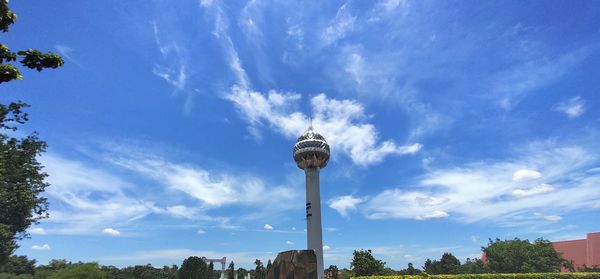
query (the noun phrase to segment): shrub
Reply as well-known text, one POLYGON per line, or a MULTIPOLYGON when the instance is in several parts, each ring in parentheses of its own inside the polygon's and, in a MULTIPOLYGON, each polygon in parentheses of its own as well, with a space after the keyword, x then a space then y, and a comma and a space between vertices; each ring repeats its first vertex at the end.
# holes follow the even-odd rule
POLYGON ((463 274, 441 275, 429 275, 425 273, 418 275, 408 275, 386 276, 370 276, 352 277, 356 279, 600 279, 600 272, 591 272, 587 273, 581 272, 575 272, 573 273, 517 273, 503 274, 499 273, 495 274, 490 273, 484 274, 463 274))

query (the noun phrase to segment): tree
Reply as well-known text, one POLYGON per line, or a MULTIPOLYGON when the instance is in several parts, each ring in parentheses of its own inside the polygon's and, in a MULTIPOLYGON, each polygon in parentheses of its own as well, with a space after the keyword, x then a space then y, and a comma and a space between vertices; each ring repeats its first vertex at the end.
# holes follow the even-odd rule
POLYGON ((505 273, 519 273, 542 272, 559 272, 562 266, 567 266, 568 262, 561 257, 560 253, 557 252, 550 241, 540 238, 531 243, 527 240, 521 240, 517 238, 511 240, 504 240, 496 239, 495 241, 489 240, 488 246, 482 249, 485 254, 488 261, 488 266, 492 272, 505 273))
POLYGON ((186 259, 183 262, 177 273, 179 279, 211 279, 211 273, 209 272, 207 264, 200 258, 196 256, 191 256, 186 259))
POLYGON ((247 270, 243 268, 238 268, 237 273, 237 275, 238 279, 244 279, 247 274, 249 273, 248 270, 247 270))
POLYGON ((0 266, 0 273, 8 273, 18 275, 24 274, 28 274, 33 275, 35 271, 35 260, 30 260, 25 256, 10 256, 7 261, 4 265, 0 266))
POLYGON ((339 272, 339 270, 337 266, 335 265, 330 265, 325 271, 325 277, 333 279, 340 279, 339 272))
POLYGON ((484 263, 479 259, 473 259, 467 258, 464 264, 461 265, 460 269, 460 273, 465 274, 478 274, 489 273, 492 271, 488 268, 490 267, 484 263))
POLYGON ((97 263, 79 263, 75 264, 72 264, 53 273, 47 279, 103 279, 107 278, 105 273, 100 269, 97 263))
POLYGON ((416 275, 421 273, 423 272, 419 269, 415 269, 412 263, 409 262, 407 268, 399 271, 400 274, 403 275, 416 275))
POLYGON ((256 258, 255 263, 256 267, 254 271, 253 278, 256 279, 265 279, 266 277, 266 270, 261 261, 257 259, 256 258))
POLYGON ((272 263, 270 259, 269 259, 266 266, 266 274, 268 274, 272 267, 272 263))
POLYGON ((383 262, 374 258, 371 253, 371 250, 355 250, 353 253, 353 258, 351 264, 351 268, 355 276, 369 276, 374 275, 381 274, 385 266, 385 262, 383 262))
MULTIPOLYGON (((0 265, 4 263, 18 246, 16 241, 28 236, 25 230, 40 219, 47 217, 47 200, 39 195, 49 185, 43 181, 47 175, 42 171, 42 167, 37 160, 37 156, 44 152, 46 147, 46 143, 38 139, 36 133, 19 139, 8 135, 7 131, 16 131, 17 127, 12 124, 24 124, 28 119, 27 114, 22 111, 29 105, 21 102, 12 102, 6 105, 0 103, 0 265)), ((13 52, 4 44, 0 44, 0 83, 23 79, 18 67, 12 64, 19 58, 20 66, 41 71, 46 68, 56 68, 62 66, 64 62, 60 56, 50 52, 44 54, 38 50, 30 49, 13 52)), ((0 0, 0 30, 7 33, 10 26, 16 21, 17 17, 8 7, 8 0, 0 0)))
POLYGON ((456 274, 460 272, 460 267, 461 265, 459 260, 455 256, 450 253, 444 253, 438 262, 437 260, 432 261, 429 259, 426 260, 424 264, 424 271, 429 274, 456 274))
POLYGON ((235 279, 235 270, 234 263, 235 262, 231 261, 230 266, 229 264, 227 275, 228 273, 227 278, 230 279, 235 279))

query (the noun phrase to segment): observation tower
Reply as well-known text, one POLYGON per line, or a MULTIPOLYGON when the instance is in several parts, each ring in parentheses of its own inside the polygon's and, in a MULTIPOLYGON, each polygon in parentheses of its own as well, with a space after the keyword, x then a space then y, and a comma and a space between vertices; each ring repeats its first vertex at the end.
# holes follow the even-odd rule
POLYGON ((323 250, 321 214, 320 189, 319 173, 321 169, 325 167, 330 157, 330 148, 324 137, 318 133, 314 131, 311 124, 308 130, 301 135, 297 140, 293 149, 293 156, 297 166, 305 171, 306 183, 306 210, 307 232, 307 242, 309 250, 314 250, 317 258, 317 270, 318 278, 322 279, 324 275, 323 250))

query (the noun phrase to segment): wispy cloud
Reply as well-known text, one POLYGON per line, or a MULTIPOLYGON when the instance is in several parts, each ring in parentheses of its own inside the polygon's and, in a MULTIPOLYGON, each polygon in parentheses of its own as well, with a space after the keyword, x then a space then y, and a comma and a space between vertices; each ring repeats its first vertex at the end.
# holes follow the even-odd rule
POLYGON ((160 58, 153 68, 151 73, 161 78, 173 87, 176 93, 185 95, 184 113, 189 114, 191 112, 193 105, 192 101, 195 90, 190 90, 188 83, 190 76, 188 66, 188 57, 186 48, 181 44, 175 35, 171 34, 167 40, 162 37, 167 37, 168 32, 161 32, 159 25, 155 19, 152 24, 154 39, 157 48, 160 53, 160 58))
POLYGON ((40 158, 45 167, 45 171, 49 174, 48 181, 52 186, 45 192, 56 201, 55 206, 51 209, 49 222, 63 224, 62 228, 53 228, 49 233, 79 234, 99 232, 106 224, 122 223, 149 215, 153 210, 153 203, 131 198, 125 194, 125 190, 133 186, 118 177, 106 172, 89 166, 78 161, 70 160, 54 154, 46 154, 40 158))
POLYGON ((63 57, 65 58, 70 62, 80 67, 82 67, 80 63, 71 56, 74 50, 70 47, 66 45, 60 44, 56 45, 55 44, 55 48, 58 53, 63 57))
POLYGON ((576 96, 571 98, 556 105, 555 108, 556 111, 562 112, 568 117, 572 119, 581 116, 586 111, 585 102, 580 96, 576 96))
MULTIPOLYGON (((454 168, 431 169, 419 183, 417 187, 410 187, 385 190, 368 201, 363 209, 368 218, 376 219, 397 218, 409 218, 423 219, 441 217, 449 217, 462 222, 493 221, 502 224, 514 224, 523 219, 522 215, 542 208, 559 212, 568 212, 572 210, 587 208, 600 199, 600 194, 594 186, 600 181, 600 175, 584 172, 596 159, 595 154, 581 147, 561 147, 551 143, 537 143, 531 145, 513 160, 485 163, 477 163, 454 168), (530 171, 529 180, 513 179, 515 172, 522 170, 524 166, 531 166, 540 171, 540 176, 530 171), (439 203, 425 204, 421 201, 434 201, 431 196, 438 197, 439 203), (543 185, 536 180, 543 176, 543 185)), ((557 222, 558 218, 551 215, 545 220, 557 222)))
MULTIPOLYGON (((128 169, 155 180, 169 189, 180 191, 198 200, 205 208, 213 208, 231 204, 246 205, 261 205, 268 201, 275 199, 280 200, 282 206, 289 206, 288 202, 296 198, 295 192, 289 187, 281 186, 269 187, 260 179, 255 177, 242 175, 238 176, 211 171, 195 166, 170 162, 160 158, 129 154, 124 156, 106 157, 110 162, 128 169)), ((177 206, 167 208, 167 212, 180 216, 185 216, 191 212, 188 208, 177 206)))
POLYGON ((354 27, 354 23, 357 17, 352 15, 347 3, 338 8, 335 18, 332 21, 330 25, 325 28, 321 36, 322 41, 325 46, 333 44, 338 40, 344 37, 347 33, 352 31, 354 27))
POLYGON ((550 59, 544 59, 532 60, 514 67, 497 75, 492 83, 492 89, 499 99, 499 105, 505 109, 510 109, 522 99, 526 94, 544 87, 560 79, 566 75, 589 55, 588 49, 578 49, 550 59))

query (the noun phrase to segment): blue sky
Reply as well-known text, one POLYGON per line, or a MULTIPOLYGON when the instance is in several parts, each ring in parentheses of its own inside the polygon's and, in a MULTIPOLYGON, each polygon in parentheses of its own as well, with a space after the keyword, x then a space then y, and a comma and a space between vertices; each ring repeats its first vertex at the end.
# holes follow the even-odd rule
POLYGON ((332 159, 321 175, 325 256, 325 265, 348 267, 353 249, 369 249, 395 269, 404 268, 409 261, 420 267, 426 258, 437 258, 447 250, 462 259, 478 256, 487 238, 572 239, 600 229, 600 115, 599 111, 600 9, 596 1, 314 1, 100 1, 10 2, 19 19, 3 41, 15 50, 32 47, 61 53, 67 62, 63 68, 39 73, 24 71, 24 80, 2 85, 1 102, 20 99, 30 103, 30 122, 20 130, 24 133, 37 131, 50 147, 42 158, 52 186, 45 193, 50 202, 50 217, 30 230, 32 238, 22 241, 18 252, 44 263, 55 257, 122 266, 137 264, 179 264, 188 256, 226 257, 242 267, 251 267, 254 259, 274 259, 278 251, 305 248, 304 177, 292 160, 292 143, 309 125, 309 117, 331 145, 332 159))

